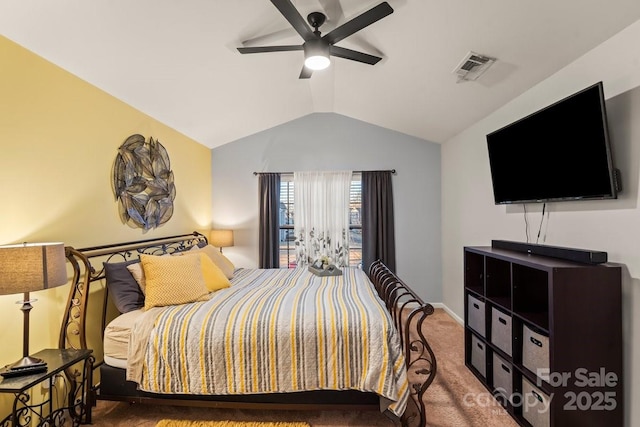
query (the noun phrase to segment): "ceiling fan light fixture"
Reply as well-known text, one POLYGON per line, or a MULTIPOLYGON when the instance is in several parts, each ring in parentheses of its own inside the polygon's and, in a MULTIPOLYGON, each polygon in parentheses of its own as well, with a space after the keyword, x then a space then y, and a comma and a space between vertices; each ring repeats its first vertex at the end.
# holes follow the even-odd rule
POLYGON ((330 66, 329 51, 329 45, 320 39, 315 40, 310 40, 304 43, 305 61, 304 63, 306 67, 312 70, 320 70, 325 69, 330 66))
POLYGON ((298 79, 309 79, 315 70, 322 70, 330 66, 332 56, 371 65, 378 63, 382 58, 380 57, 337 46, 335 44, 394 12, 392 8, 386 0, 337 27, 322 36, 320 29, 327 17, 321 12, 312 12, 307 15, 307 23, 290 0, 271 0, 272 3, 304 41, 302 45, 262 46, 250 47, 240 47, 236 49, 242 54, 248 54, 270 52, 297 51, 304 50, 304 64, 298 79))
POLYGON ((305 60, 305 66, 310 69, 315 70, 322 70, 327 68, 330 64, 330 59, 325 56, 317 55, 315 56, 307 57, 305 60))

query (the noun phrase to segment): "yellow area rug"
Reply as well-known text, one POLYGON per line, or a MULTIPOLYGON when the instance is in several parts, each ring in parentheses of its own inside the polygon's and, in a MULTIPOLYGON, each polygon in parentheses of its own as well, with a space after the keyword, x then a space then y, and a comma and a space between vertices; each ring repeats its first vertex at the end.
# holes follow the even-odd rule
POLYGON ((175 420, 160 420, 156 426, 157 427, 311 427, 307 422, 267 422, 235 421, 197 421, 175 420))

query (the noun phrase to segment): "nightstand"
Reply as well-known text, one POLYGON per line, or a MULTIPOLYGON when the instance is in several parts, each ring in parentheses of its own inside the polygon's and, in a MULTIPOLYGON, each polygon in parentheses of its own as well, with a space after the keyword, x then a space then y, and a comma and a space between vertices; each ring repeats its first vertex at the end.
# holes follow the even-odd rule
POLYGON ((84 423, 91 423, 91 412, 92 402, 87 402, 85 397, 92 386, 92 377, 94 358, 91 350, 59 349, 45 349, 31 356, 43 359, 47 364, 47 371, 23 376, 0 378, 0 393, 11 393, 15 395, 12 412, 0 422, 1 427, 32 425, 31 421, 36 421, 37 425, 56 426, 68 425, 69 420, 75 426, 84 423), (30 390, 37 386, 41 386, 45 391, 45 396, 40 400, 31 399, 36 390, 30 390), (55 380, 58 376, 62 376, 64 383, 55 380), (81 367, 71 368, 80 363, 81 367))

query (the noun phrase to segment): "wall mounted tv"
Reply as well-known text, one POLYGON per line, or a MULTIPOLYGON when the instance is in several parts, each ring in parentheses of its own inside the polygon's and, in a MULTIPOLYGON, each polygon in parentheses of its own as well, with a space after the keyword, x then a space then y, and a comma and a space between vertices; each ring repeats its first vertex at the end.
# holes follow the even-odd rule
POLYGON ((487 141, 495 203, 502 204, 601 199, 613 199, 617 197, 617 173, 612 163, 602 82, 600 82, 487 135, 487 141))

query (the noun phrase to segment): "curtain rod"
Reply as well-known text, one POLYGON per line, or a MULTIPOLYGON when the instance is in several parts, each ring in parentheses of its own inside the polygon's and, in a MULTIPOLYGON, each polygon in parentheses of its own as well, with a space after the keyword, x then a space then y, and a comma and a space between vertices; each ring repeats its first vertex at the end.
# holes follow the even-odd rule
MULTIPOLYGON (((353 173, 372 172, 389 172, 392 174, 396 174, 396 170, 395 169, 391 169, 389 170, 381 170, 361 171, 352 171, 353 173)), ((293 174, 293 172, 253 172, 253 175, 256 176, 262 174, 270 173, 289 174, 293 174)))

